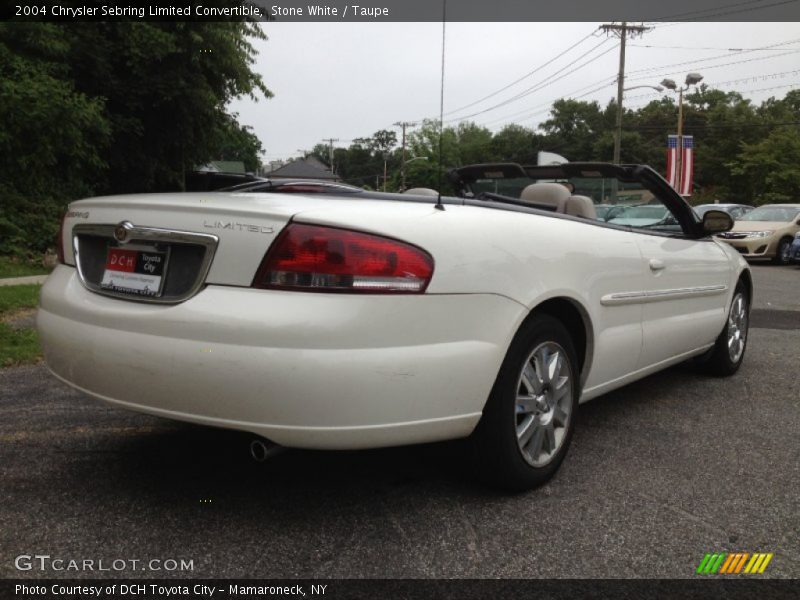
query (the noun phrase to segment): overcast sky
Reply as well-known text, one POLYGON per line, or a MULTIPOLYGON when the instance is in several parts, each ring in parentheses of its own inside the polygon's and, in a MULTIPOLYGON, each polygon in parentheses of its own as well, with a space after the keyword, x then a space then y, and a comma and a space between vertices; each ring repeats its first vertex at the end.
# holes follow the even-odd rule
MULTIPOLYGON (((269 39, 256 44, 260 54, 255 68, 276 96, 256 103, 248 98, 235 100, 229 108, 240 115, 240 121, 253 127, 265 147, 267 161, 296 156, 328 137, 339 138, 336 146, 346 147, 353 138, 366 137, 381 129, 391 129, 393 123, 439 115, 442 23, 266 23, 262 25, 269 39)), ((497 131, 509 122, 531 127, 546 119, 550 103, 564 96, 598 101, 604 106, 616 93, 615 80, 619 57, 618 40, 598 31, 599 23, 448 23, 446 29, 444 105, 446 124, 456 124, 459 119, 486 110, 468 119, 497 131), (577 43, 573 49, 529 77, 524 76, 577 43), (522 77, 520 82, 472 106, 464 107, 488 96, 522 77), (520 98, 492 108, 524 93, 520 98)), ((772 96, 781 97, 800 84, 800 22, 783 23, 663 23, 628 44, 626 64, 626 87, 659 83, 666 76, 681 82, 689 71, 700 72, 710 86, 739 91, 757 102, 772 96)), ((660 95, 649 88, 627 91, 625 107, 639 107, 660 95)))

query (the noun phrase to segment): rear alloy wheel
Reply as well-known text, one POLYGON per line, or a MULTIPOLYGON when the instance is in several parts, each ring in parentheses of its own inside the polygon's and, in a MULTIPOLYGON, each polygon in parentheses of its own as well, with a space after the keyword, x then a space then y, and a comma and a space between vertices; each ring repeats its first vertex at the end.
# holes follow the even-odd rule
POLYGON ((524 324, 511 346, 500 370, 480 423, 473 436, 476 458, 484 476, 493 484, 516 491, 527 490, 542 484, 552 477, 566 454, 571 439, 578 399, 577 360, 572 341, 567 331, 559 321, 548 315, 536 315, 524 324))
POLYGON ((732 375, 739 369, 745 353, 749 328, 749 299, 744 286, 741 282, 736 287, 725 327, 719 336, 707 359, 702 365, 702 369, 712 374, 723 376, 732 375))
POLYGON ((792 244, 792 239, 788 238, 783 238, 779 243, 777 248, 776 253, 774 260, 775 263, 781 265, 788 265, 790 261, 790 248, 792 244))
POLYGON ((572 413, 572 391, 573 383, 564 348, 554 342, 545 342, 535 348, 523 366, 518 379, 516 405, 516 435, 519 449, 526 461, 534 467, 543 467, 555 458, 565 439, 572 413))

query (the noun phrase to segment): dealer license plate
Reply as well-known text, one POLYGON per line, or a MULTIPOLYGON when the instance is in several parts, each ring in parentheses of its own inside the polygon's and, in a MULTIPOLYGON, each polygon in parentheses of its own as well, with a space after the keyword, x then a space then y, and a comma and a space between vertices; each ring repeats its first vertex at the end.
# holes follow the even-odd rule
POLYGON ((152 297, 157 297, 161 295, 168 256, 168 252, 114 247, 109 247, 101 287, 113 291, 127 294, 152 297))

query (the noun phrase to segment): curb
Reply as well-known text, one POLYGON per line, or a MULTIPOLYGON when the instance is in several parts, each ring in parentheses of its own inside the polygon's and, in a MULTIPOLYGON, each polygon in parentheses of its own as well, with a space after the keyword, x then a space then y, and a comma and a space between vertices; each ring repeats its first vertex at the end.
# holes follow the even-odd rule
POLYGON ((42 275, 38 276, 18 277, 12 278, 8 278, 0 279, 0 286, 13 286, 17 285, 40 284, 44 283, 48 276, 48 275, 42 275))

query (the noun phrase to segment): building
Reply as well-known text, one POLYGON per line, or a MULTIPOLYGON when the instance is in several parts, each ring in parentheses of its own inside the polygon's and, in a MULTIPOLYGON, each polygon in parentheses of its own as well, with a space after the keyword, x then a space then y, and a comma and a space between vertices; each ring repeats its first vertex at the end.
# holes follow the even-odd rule
POLYGON ((262 176, 271 179, 284 179, 288 178, 297 179, 308 179, 332 181, 340 181, 339 177, 331 171, 329 167, 314 157, 306 157, 291 161, 263 173, 262 176))

